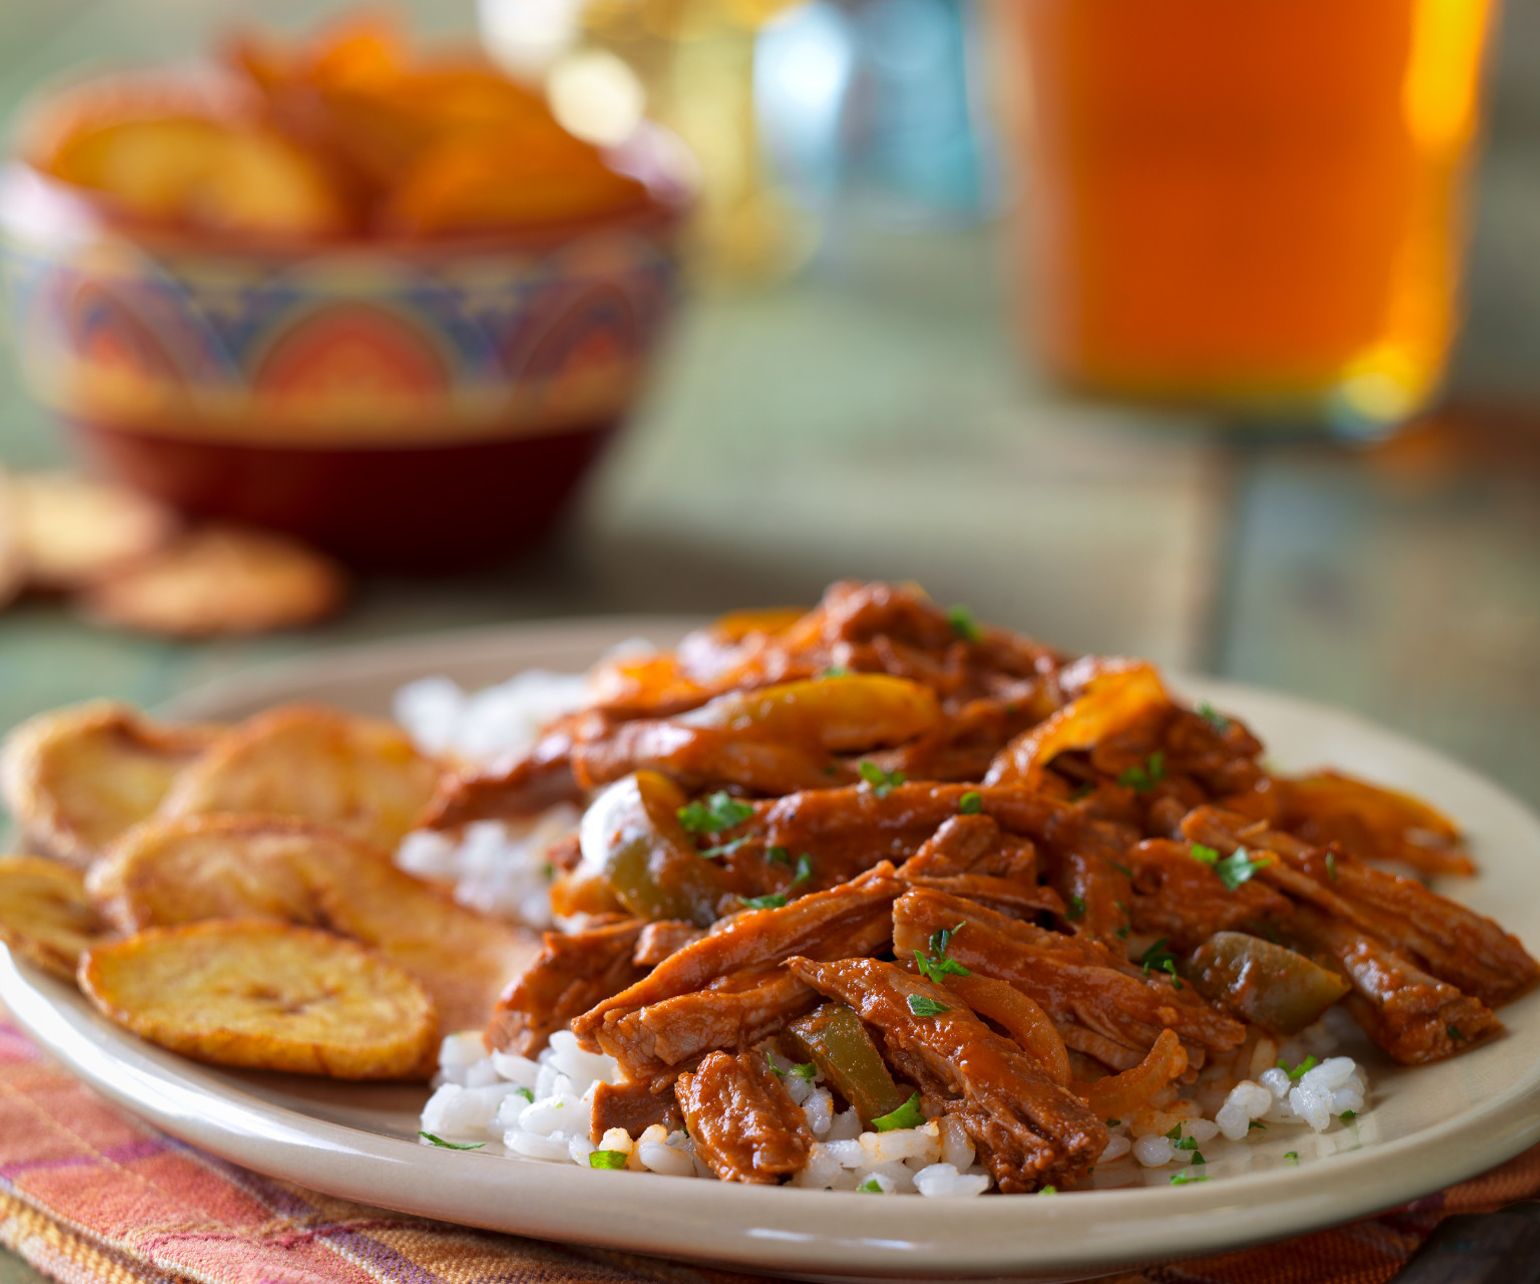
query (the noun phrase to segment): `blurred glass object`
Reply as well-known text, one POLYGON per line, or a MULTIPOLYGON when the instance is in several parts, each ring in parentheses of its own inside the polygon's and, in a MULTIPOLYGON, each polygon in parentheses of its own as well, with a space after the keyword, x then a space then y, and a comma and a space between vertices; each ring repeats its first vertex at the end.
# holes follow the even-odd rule
POLYGON ((693 233, 693 256, 709 275, 740 279, 774 274, 806 257, 808 237, 805 221, 786 203, 765 161, 754 97, 755 48, 763 26, 802 0, 480 0, 482 27, 491 54, 527 78, 544 78, 551 104, 566 128, 600 143, 620 141, 644 115, 669 127, 683 139, 699 161, 701 189, 693 233))
POLYGON ((1042 363, 1070 383, 1109 394, 1207 404, 1246 420, 1327 424, 1341 431, 1373 434, 1415 412, 1435 395, 1458 322, 1465 183, 1476 133, 1482 62, 1495 5, 1483 0, 1000 0, 995 6, 999 86, 1021 171, 1015 232, 1030 332, 1042 363))
POLYGON ((756 59, 756 94, 767 151, 799 203, 827 214, 840 202, 860 218, 895 223, 972 220, 994 208, 995 186, 986 113, 977 98, 980 78, 972 73, 976 55, 976 6, 968 0, 815 0, 770 26, 761 38, 756 59))

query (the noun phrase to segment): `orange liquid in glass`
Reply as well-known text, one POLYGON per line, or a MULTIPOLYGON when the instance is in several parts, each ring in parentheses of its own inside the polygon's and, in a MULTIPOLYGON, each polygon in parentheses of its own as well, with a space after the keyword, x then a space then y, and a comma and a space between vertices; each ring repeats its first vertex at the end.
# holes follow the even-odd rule
POLYGON ((1456 325, 1463 178, 1475 130, 1482 54, 1494 7, 1486 0, 999 0, 996 11, 1009 98, 1024 162, 1020 225, 1028 271, 1029 313, 1040 357, 1063 378, 1104 391, 1273 410, 1312 407, 1370 421, 1397 419, 1423 403, 1437 384, 1456 325))

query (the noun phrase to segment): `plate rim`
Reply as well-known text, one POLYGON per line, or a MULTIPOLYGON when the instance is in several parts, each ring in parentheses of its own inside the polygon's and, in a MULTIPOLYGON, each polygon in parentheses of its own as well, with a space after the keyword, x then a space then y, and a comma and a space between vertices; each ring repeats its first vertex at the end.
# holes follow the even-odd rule
MULTIPOLYGON (((509 1159, 479 1178, 463 1156, 259 1100, 210 1076, 227 1074, 152 1047, 106 1022, 66 987, 0 950, 0 994, 16 1024, 97 1091, 172 1135, 246 1167, 319 1191, 402 1212, 538 1238, 555 1238, 742 1268, 883 1275, 938 1271, 956 1276, 1011 1271, 1083 1272, 1215 1252, 1297 1235, 1394 1207, 1488 1169, 1540 1141, 1540 1065, 1463 1114, 1394 1139, 1327 1156, 1330 1182, 1308 1182, 1315 1165, 1236 1174, 1202 1185, 1068 1193, 1058 1200, 889 1201, 853 1201, 848 1193, 778 1189, 775 1194, 725 1183, 690 1183, 686 1218, 659 1219, 653 1208, 687 1179, 648 1179, 653 1199, 594 1198, 593 1176, 578 1166, 509 1159), (540 1187, 532 1212, 488 1219, 451 1206, 454 1188, 468 1184, 516 1197, 523 1188, 540 1187), (843 1233, 799 1230, 797 1220, 832 1207, 843 1212, 843 1233), (405 1198, 373 1181, 373 1167, 415 1175, 405 1198), (1400 1158, 1437 1149, 1437 1171, 1400 1158), (688 1226, 708 1241, 695 1245, 678 1237, 688 1226)), ((506 646, 511 674, 528 665, 517 654, 566 645, 585 651, 643 632, 663 639, 698 621, 680 617, 609 616, 507 624, 323 649, 213 679, 168 700, 162 707, 186 716, 265 700, 287 683, 324 681, 329 674, 402 682, 450 668, 436 656, 484 656, 506 646)), ((1400 756, 1499 801, 1540 846, 1540 818, 1509 791, 1442 754, 1356 714, 1267 688, 1172 672, 1171 687, 1222 702, 1274 705, 1394 746, 1400 756)))

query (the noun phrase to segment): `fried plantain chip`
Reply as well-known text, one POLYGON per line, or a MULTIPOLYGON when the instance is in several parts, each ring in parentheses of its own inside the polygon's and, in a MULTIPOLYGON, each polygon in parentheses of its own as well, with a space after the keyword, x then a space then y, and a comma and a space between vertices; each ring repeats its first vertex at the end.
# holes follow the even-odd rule
POLYGON ((157 810, 177 774, 200 755, 220 732, 209 725, 173 727, 156 724, 125 705, 103 700, 37 716, 15 729, 0 748, 0 795, 30 845, 45 854, 81 867, 89 865, 113 839, 157 810))
POLYGON ((173 537, 176 521, 168 511, 152 501, 126 489, 61 473, 35 473, 12 478, 8 489, 18 551, 25 578, 39 587, 58 591, 80 589, 162 547, 173 537))
POLYGON ((81 872, 56 861, 25 855, 0 856, 0 940, 23 958, 73 982, 81 954, 95 942, 103 929, 98 915, 86 893, 81 872))
POLYGON ((386 851, 393 851, 431 800, 443 770, 440 763, 420 753, 405 734, 393 724, 316 706, 295 705, 278 708, 253 717, 227 733, 179 780, 160 809, 164 817, 224 812, 298 817, 330 825, 386 851))
POLYGON ((116 627, 163 636, 194 638, 250 634, 309 625, 335 612, 346 596, 346 580, 340 569, 328 559, 298 543, 270 534, 223 527, 210 527, 187 533, 165 548, 92 587, 83 598, 83 608, 89 617, 116 627))
POLYGON ((150 1042, 196 1059, 223 1065, 352 1079, 391 1079, 418 1075, 426 1063, 437 1029, 432 1001, 417 980, 399 966, 351 942, 318 930, 259 920, 212 920, 144 931, 129 938, 95 945, 82 956, 78 976, 81 989, 104 1015, 150 1042))
POLYGON ((20 518, 15 484, 4 471, 0 469, 0 610, 18 596, 26 585, 26 565, 21 540, 20 518))
POLYGON ((330 827, 302 820, 250 815, 210 815, 149 822, 126 835, 93 870, 88 885, 106 917, 125 932, 211 918, 267 918, 326 928, 378 951, 416 975, 431 995, 446 1031, 485 1026, 502 989, 535 955, 540 943, 533 933, 456 904, 435 887, 395 867, 383 853, 330 827))

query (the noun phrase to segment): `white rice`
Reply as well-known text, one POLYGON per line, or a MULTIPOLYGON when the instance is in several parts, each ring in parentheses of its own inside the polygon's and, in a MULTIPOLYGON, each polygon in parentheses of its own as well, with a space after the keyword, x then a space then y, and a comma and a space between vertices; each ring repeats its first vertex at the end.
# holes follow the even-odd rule
MULTIPOLYGON (((561 1031, 535 1060, 484 1051, 480 1031, 452 1035, 443 1041, 437 1087, 421 1114, 421 1130, 452 1142, 500 1145, 505 1153, 527 1159, 589 1166, 594 1149, 624 1153, 626 1169, 682 1176, 711 1176, 686 1133, 653 1126, 635 1137, 613 1128, 596 1148, 589 1139, 590 1109, 596 1084, 620 1078, 614 1060, 582 1051, 571 1032, 561 1031)), ((1101 1164, 1132 1160, 1138 1170, 1191 1164, 1200 1144, 1214 1154, 1227 1144, 1244 1143, 1259 1131, 1272 1139, 1283 1126, 1324 1132, 1344 1114, 1364 1111, 1368 1077, 1352 1058, 1334 1054, 1339 1034, 1331 1014, 1280 1049, 1294 1065, 1311 1055, 1322 1060, 1294 1078, 1273 1064, 1272 1048, 1260 1048, 1250 1077, 1230 1087, 1210 1120, 1189 1102, 1112 1126, 1101 1164)), ((808 1081, 788 1072, 782 1080, 807 1119, 814 1141, 809 1163, 791 1182, 806 1188, 953 1197, 982 1194, 994 1185, 956 1120, 933 1120, 916 1129, 864 1132, 854 1109, 839 1110, 820 1076, 808 1081)), ((510 915, 534 926, 551 926, 547 849, 579 827, 579 809, 564 803, 527 822, 471 824, 458 836, 424 832, 409 834, 396 855, 398 864, 416 875, 453 885, 457 900, 488 912, 510 915)), ((544 723, 581 705, 586 689, 583 676, 530 671, 499 685, 469 694, 447 678, 424 678, 397 693, 395 716, 421 748, 488 765, 529 748, 544 723)), ((651 649, 634 642, 626 650, 651 649)))

